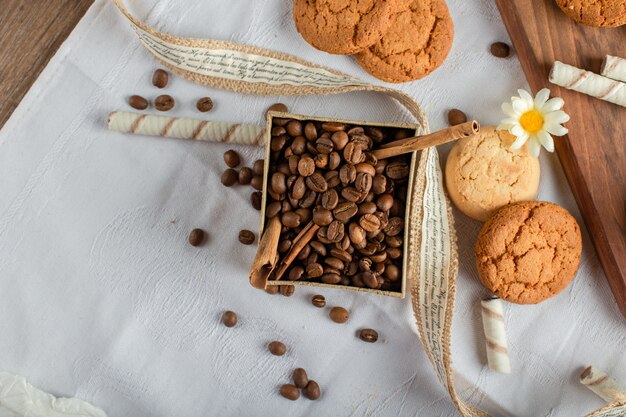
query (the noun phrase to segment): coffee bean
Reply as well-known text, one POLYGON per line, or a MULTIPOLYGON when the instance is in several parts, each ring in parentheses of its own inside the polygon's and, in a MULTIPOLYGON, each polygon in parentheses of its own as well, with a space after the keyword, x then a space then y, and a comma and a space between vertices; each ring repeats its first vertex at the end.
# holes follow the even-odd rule
POLYGON ((380 194, 384 193, 387 185, 387 179, 384 175, 380 174, 376 174, 373 179, 372 182, 372 191, 376 194, 380 194))
POLYGON ((158 88, 164 88, 168 83, 168 74, 165 70, 161 69, 158 69, 154 71, 152 79, 152 84, 158 88))
POLYGON ((403 241, 401 236, 386 236, 385 241, 386 244, 390 247, 397 248, 403 245, 403 241))
POLYGON ((199 99, 198 99, 196 103, 196 107, 198 111, 203 112, 207 112, 211 111, 214 105, 212 99, 209 97, 203 97, 199 99))
POLYGON ((355 165, 361 162, 362 152, 361 146, 353 142, 349 142, 343 150, 343 155, 344 159, 348 164, 355 165))
POLYGON ((449 125, 452 126, 460 124, 467 122, 467 117, 463 111, 456 109, 451 109, 448 113, 447 117, 448 119, 449 125))
POLYGON ((326 191, 328 187, 328 185, 325 179, 321 174, 317 172, 313 172, 311 175, 306 178, 305 182, 308 188, 317 193, 320 193, 326 191))
POLYGON ((277 356, 282 356, 286 353, 287 349, 285 345, 281 342, 279 341, 273 341, 268 344, 268 349, 271 354, 277 356))
POLYGON ((261 210, 262 204, 262 193, 258 191, 256 192, 251 193, 251 203, 254 209, 259 210, 261 210))
POLYGON ((277 172, 272 175, 270 183, 273 191, 280 194, 287 192, 286 177, 282 172, 277 172))
POLYGON ((360 215, 367 214, 371 214, 375 213, 377 209, 376 205, 372 202, 363 202, 358 206, 358 210, 357 214, 360 215))
POLYGON ((322 295, 314 295, 312 298, 312 303, 315 307, 320 308, 321 308, 325 307, 326 303, 325 297, 322 295))
POLYGON ((387 258, 387 252, 383 251, 380 251, 370 256, 371 261, 377 263, 381 263, 385 261, 387 258))
POLYGON ((305 125, 304 130, 304 136, 305 136, 307 140, 311 141, 317 139, 317 130, 314 124, 310 122, 305 125))
POLYGON ((330 139, 326 138, 318 138, 316 142, 316 150, 321 154, 328 154, 333 151, 333 147, 334 147, 333 143, 330 139))
POLYGON ((402 252, 400 248, 387 248, 386 251, 388 257, 392 259, 397 259, 401 257, 402 256, 402 252))
POLYGON ((201 229, 196 228, 192 230, 188 238, 189 243, 193 246, 197 246, 201 245, 204 240, 206 235, 204 231, 201 229))
POLYGON ((339 199, 338 195, 335 189, 329 189, 323 193, 321 199, 321 203, 322 207, 328 210, 333 210, 338 205, 339 199))
POLYGON ((237 323, 237 314, 232 311, 226 311, 223 313, 222 320, 223 324, 228 327, 234 327, 237 323))
POLYGON ((380 229, 380 221, 375 215, 371 214, 364 214, 359 220, 359 224, 364 230, 368 232, 372 232, 376 231, 380 229))
POLYGON ((321 227, 329 225, 333 220, 333 213, 329 210, 322 207, 315 207, 313 210, 313 222, 317 225, 321 227))
POLYGON ((356 190, 362 193, 368 193, 370 190, 372 186, 372 177, 369 173, 361 172, 357 174, 355 181, 355 186, 356 190))
POLYGON ((361 258, 359 261, 358 266, 359 270, 363 272, 365 272, 370 271, 373 263, 372 262, 370 258, 361 258))
POLYGON ((345 124, 336 122, 325 122, 321 124, 322 128, 322 129, 328 132, 334 132, 341 131, 345 130, 346 126, 345 124))
POLYGON ((347 134, 343 131, 339 131, 332 134, 331 139, 334 145, 334 148, 339 151, 343 150, 349 141, 349 138, 347 134))
POLYGON ((240 163, 241 162, 240 157, 236 151, 232 150, 229 150, 224 153, 223 157, 224 161, 228 167, 233 168, 237 167, 240 163))
POLYGON ((342 222, 346 222, 357 213, 358 209, 357 205, 352 202, 343 202, 338 204, 336 208, 333 210, 334 218, 342 222))
POLYGON ((320 397, 321 393, 320 392, 320 388, 317 382, 313 380, 309 380, 308 383, 303 392, 306 397, 311 400, 316 400, 320 397))
POLYGON ((168 111, 175 107, 175 100, 169 95, 161 95, 157 97, 156 98, 154 102, 156 110, 161 111, 168 111))
POLYGON ((239 172, 238 175, 238 183, 241 185, 249 185, 253 176, 253 173, 251 169, 247 167, 242 167, 239 172))
POLYGON ((295 212, 300 218, 300 220, 301 224, 306 223, 308 223, 312 218, 312 213, 310 209, 303 208, 299 208, 295 210, 295 212))
POLYGON ((274 295, 278 293, 279 291, 279 286, 277 285, 269 285, 265 287, 265 292, 271 295, 274 295))
POLYGON ((295 385, 297 388, 304 389, 307 385, 309 381, 308 378, 306 371, 302 368, 296 368, 293 373, 292 377, 295 385))
POLYGON ((374 329, 364 328, 366 329, 361 329, 359 333, 359 338, 363 341, 369 343, 375 343, 378 339, 378 334, 374 329))
POLYGON ((324 174, 324 177, 327 183, 327 186, 330 190, 330 188, 334 188, 340 184, 339 173, 336 171, 329 171, 324 174))
POLYGON ((398 161, 393 161, 387 165, 385 170, 386 174, 390 179, 397 180, 402 179, 408 177, 409 173, 409 167, 406 162, 398 161))
POLYGON ((354 165, 350 165, 346 164, 341 167, 339 173, 339 177, 341 182, 344 186, 349 184, 355 181, 357 173, 356 174, 356 169, 354 165))
POLYGON ((505 58, 509 56, 510 54, 510 49, 509 45, 503 42, 494 42, 490 47, 490 51, 493 56, 500 58, 505 58))
POLYGON ((238 174, 236 170, 228 168, 230 169, 225 170, 222 175, 221 177, 221 181, 223 185, 229 187, 237 183, 238 181, 238 174))
POLYGON ((317 263, 311 263, 306 266, 306 273, 308 277, 313 278, 317 278, 323 275, 323 268, 321 264, 317 263))
POLYGON ((267 205, 265 212, 266 217, 268 218, 272 218, 279 214, 281 212, 282 208, 282 203, 279 201, 275 201, 267 205))
POLYGON ((371 272, 367 271, 361 273, 361 279, 364 284, 368 287, 373 289, 377 289, 379 287, 377 278, 375 274, 371 272))
MULTIPOLYGON (((287 252, 291 247, 292 243, 292 241, 287 239, 279 242, 278 247, 278 252, 283 253, 287 252)), ((297 267, 293 267, 292 270, 295 268, 297 267)), ((291 269, 290 272, 291 274, 291 269)))
MULTIPOLYGON (((338 248, 331 248, 330 253, 333 258, 329 258, 327 259, 331 259, 335 258, 345 263, 349 263, 352 259, 352 256, 345 250, 338 248)), ((338 269, 344 269, 345 265, 341 265, 341 268, 339 268, 336 266, 330 265, 338 269)))
POLYGON ((264 160, 260 159, 254 162, 252 169, 253 173, 258 176, 263 176, 264 174, 264 160))
POLYGON ((292 211, 287 211, 289 212, 283 212, 282 216, 281 217, 281 223, 285 226, 292 228, 295 228, 299 226, 301 222, 300 216, 296 213, 292 211))
POLYGON ((282 295, 286 297, 291 297, 295 292, 295 286, 293 285, 280 285, 279 287, 279 291, 281 294, 282 295))
POLYGON ((246 230, 244 229, 239 232, 239 242, 245 245, 251 245, 255 240, 255 235, 252 231, 246 230))
POLYGON ((329 311, 329 316, 331 320, 337 323, 344 323, 348 321, 349 317, 349 311, 342 307, 334 307, 329 311))
POLYGON ((304 177, 308 177, 312 175, 315 171, 315 161, 310 156, 306 155, 307 156, 302 156, 298 164, 298 171, 300 175, 304 177))
POLYGON ((400 272, 399 267, 393 264, 390 264, 386 266, 386 267, 383 274, 388 280, 394 282, 398 280, 400 276, 400 272))
POLYGON ((330 241, 335 242, 342 239, 344 235, 344 224, 337 220, 335 220, 329 224, 327 230, 327 237, 330 241))
POLYGON ((303 129, 302 124, 300 121, 296 120, 290 120, 285 127, 287 131, 288 134, 293 137, 301 136, 303 133, 303 129))
POLYGON ((328 155, 326 154, 320 153, 316 155, 315 154, 314 160, 316 167, 320 169, 324 169, 327 167, 328 163, 328 155))
POLYGON ((312 249, 313 250, 317 253, 322 256, 326 256, 327 255, 327 251, 325 245, 320 242, 316 241, 312 241, 310 244, 312 249))
POLYGON ((334 151, 328 155, 328 169, 332 170, 336 170, 339 166, 341 163, 341 157, 338 152, 334 151))
POLYGON ((321 276, 320 279, 323 283, 331 285, 336 285, 340 283, 341 281, 341 276, 338 274, 332 273, 328 273, 321 276))
POLYGON ((328 265, 330 267, 339 270, 343 270, 345 266, 343 262, 339 259, 334 257, 329 257, 324 260, 324 263, 328 265))
POLYGON ((250 184, 254 189, 258 190, 262 190, 263 188, 263 176, 257 175, 255 175, 251 180, 250 184))
POLYGON ((270 148, 272 151, 277 152, 281 151, 285 145, 287 141, 287 135, 283 135, 279 136, 273 137, 271 139, 270 148))
POLYGON ((404 221, 402 218, 398 217, 394 217, 390 219, 389 220, 387 225, 384 229, 384 233, 385 232, 387 236, 395 236, 399 234, 403 229, 404 225, 404 221))
POLYGON ((314 192, 309 190, 305 195, 303 198, 300 202, 300 206, 304 208, 308 208, 313 206, 316 202, 317 198, 317 193, 314 192))
POLYGON ((285 127, 281 126, 276 126, 271 129, 271 136, 279 136, 286 135, 287 132, 286 131, 285 127))
POLYGON ((355 135, 351 137, 351 142, 352 142, 360 146, 363 151, 370 150, 373 144, 373 141, 368 137, 364 135, 355 135))
POLYGON ((131 95, 128 100, 128 104, 132 107, 139 110, 143 110, 147 108, 149 106, 149 102, 144 97, 137 95, 131 95))
POLYGON ((265 116, 267 119, 267 115, 269 111, 283 112, 286 113, 288 112, 288 108, 285 104, 281 103, 275 103, 270 106, 266 109, 265 116))
POLYGON ((385 212, 389 210, 393 206, 394 202, 393 196, 390 194, 383 194, 377 199, 376 204, 377 207, 380 211, 385 212))
POLYGON ((356 202, 360 200, 363 195, 364 194, 358 191, 353 187, 346 187, 342 189, 341 194, 344 199, 351 202, 356 202))
POLYGON ((290 400, 294 401, 300 398, 300 392, 296 386, 291 384, 285 384, 281 386, 280 390, 280 394, 284 397, 290 400))

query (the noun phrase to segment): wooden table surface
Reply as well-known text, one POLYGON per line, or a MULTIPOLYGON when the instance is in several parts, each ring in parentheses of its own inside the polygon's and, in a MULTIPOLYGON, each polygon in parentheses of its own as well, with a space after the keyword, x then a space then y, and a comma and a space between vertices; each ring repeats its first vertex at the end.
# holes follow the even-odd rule
POLYGON ((0 60, 0 96, 2 100, 0 104, 0 127, 2 127, 45 66, 93 2, 93 0, 2 0, 0 10, 0 60))

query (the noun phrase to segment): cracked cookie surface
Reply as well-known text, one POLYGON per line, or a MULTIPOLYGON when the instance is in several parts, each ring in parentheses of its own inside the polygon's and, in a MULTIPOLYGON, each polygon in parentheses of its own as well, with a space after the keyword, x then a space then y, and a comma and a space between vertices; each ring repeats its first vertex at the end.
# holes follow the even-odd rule
POLYGON ((599 27, 616 27, 626 24, 626 2, 623 0, 556 0, 556 3, 566 15, 577 22, 590 26, 599 27))
POLYGON ((526 304, 535 304, 559 293, 570 283, 578 268, 582 247, 581 233, 576 221, 563 207, 547 202, 519 202, 501 208, 484 224, 479 234, 476 245, 476 260, 481 282, 488 289, 501 298, 515 303, 526 304))
POLYGON ((531 156, 525 146, 516 151, 508 149, 516 138, 505 131, 499 131, 493 126, 483 126, 478 135, 462 139, 452 148, 448 156, 445 169, 445 182, 450 198, 458 209, 468 216, 480 221, 485 221, 499 208, 507 204, 519 201, 534 200, 538 191, 540 176, 540 167, 538 159, 531 156))
POLYGON ((357 54, 356 59, 367 72, 382 80, 396 83, 420 79, 429 74, 443 63, 451 47, 454 33, 452 21, 446 3, 442 0, 400 0, 398 11, 393 14, 391 26, 380 41, 357 54))
POLYGON ((294 0, 293 7, 293 14, 297 30, 308 43, 320 50, 335 54, 353 54, 364 49, 378 41, 390 26, 392 16, 397 10, 397 5, 400 0, 294 0))

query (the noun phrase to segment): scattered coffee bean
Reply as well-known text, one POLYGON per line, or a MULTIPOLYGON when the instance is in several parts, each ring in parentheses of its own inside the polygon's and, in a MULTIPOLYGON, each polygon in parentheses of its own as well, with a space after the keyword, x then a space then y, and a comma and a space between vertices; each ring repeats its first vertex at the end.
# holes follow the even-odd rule
POLYGON ((239 174, 234 169, 228 168, 230 169, 225 170, 222 175, 221 177, 221 181, 223 185, 228 187, 232 186, 238 182, 239 174))
POLYGON ((260 211, 262 207, 262 192, 258 191, 256 191, 251 194, 251 203, 254 209, 258 210, 260 211))
POLYGON ((238 175, 238 183, 241 185, 249 185, 254 175, 251 169, 247 167, 242 167, 239 172, 238 175))
POLYGON ((330 311, 329 316, 331 320, 337 323, 344 323, 348 321, 349 317, 349 311, 342 307, 333 307, 330 311))
POLYGON ((239 242, 245 245, 251 245, 255 240, 255 235, 252 231, 243 229, 239 233, 239 242))
POLYGON ((263 176, 261 175, 255 175, 251 180, 250 184, 254 189, 259 190, 259 191, 263 189, 263 176))
POLYGON ((213 102, 211 98, 209 97, 203 97, 199 99, 198 99, 196 103, 196 108, 201 112, 207 112, 213 109, 213 102))
POLYGON ((152 84, 158 88, 164 88, 168 83, 169 78, 168 74, 165 70, 161 69, 158 69, 154 71, 152 79, 152 84))
POLYGON ((229 150, 224 153, 223 157, 224 161, 228 167, 233 168, 237 167, 240 163, 241 162, 240 157, 236 151, 232 150, 229 150))
POLYGON ((232 311, 226 311, 223 313, 222 320, 224 325, 228 327, 234 327, 237 323, 237 314, 232 311))
POLYGON ((306 371, 302 368, 296 368, 293 373, 292 378, 293 378, 294 384, 297 388, 304 389, 307 385, 309 381, 308 378, 306 371))
POLYGON ((132 107, 139 110, 143 110, 147 108, 149 106, 149 102, 144 97, 137 95, 131 95, 128 100, 128 104, 132 107))
POLYGON ((201 229, 196 228, 192 230, 188 238, 189 243, 193 246, 197 246, 201 245, 205 238, 205 232, 201 229))
POLYGON ((292 296, 295 292, 295 286, 293 285, 280 285, 279 292, 280 290, 281 295, 288 297, 292 296))
POLYGON ((279 286, 275 285, 269 285, 265 287, 265 292, 271 295, 274 295, 278 293, 279 291, 279 286))
POLYGON ((265 117, 267 117, 267 113, 270 111, 284 112, 284 113, 288 112, 288 108, 285 104, 281 103, 275 103, 270 106, 267 109, 265 113, 265 117))
POLYGON ((317 400, 320 396, 320 388, 316 381, 312 380, 309 380, 308 383, 303 392, 306 397, 311 400, 317 400))
POLYGON ((378 334, 375 330, 367 328, 363 329, 361 329, 359 333, 359 337, 362 341, 370 343, 375 343, 378 339, 378 334))
POLYGON ((264 160, 260 159, 254 162, 252 169, 253 173, 258 176, 263 176, 264 172, 264 160))
POLYGON ((321 308, 325 307, 326 303, 325 297, 322 295, 314 295, 312 298, 312 304, 316 307, 321 308))
POLYGON ((465 113, 458 109, 451 109, 448 113, 447 118, 448 116, 448 121, 450 126, 452 126, 460 124, 467 122, 467 117, 465 113))
POLYGON ((300 398, 300 392, 296 386, 291 384, 285 384, 281 386, 280 390, 280 394, 284 397, 288 399, 294 401, 300 398))
POLYGON ((169 95, 161 95, 157 97, 156 98, 154 102, 155 106, 155 108, 159 111, 168 111, 175 107, 175 100, 169 95))
POLYGON ((273 341, 269 343, 268 348, 269 352, 274 355, 277 356, 281 356, 285 354, 287 349, 285 345, 282 342, 278 341, 273 341))
POLYGON ((507 44, 503 42, 496 42, 491 45, 490 50, 491 54, 496 57, 501 58, 505 58, 509 56, 510 54, 510 46, 507 44))

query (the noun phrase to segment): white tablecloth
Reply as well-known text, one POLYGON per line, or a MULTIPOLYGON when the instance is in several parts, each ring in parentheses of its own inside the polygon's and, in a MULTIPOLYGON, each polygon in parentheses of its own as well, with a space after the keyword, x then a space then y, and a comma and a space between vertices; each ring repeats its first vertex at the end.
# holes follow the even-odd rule
MULTIPOLYGON (((97 0, 61 48, 0 133, 0 370, 25 375, 32 384, 57 395, 81 397, 103 408, 111 416, 386 416, 448 416, 457 414, 419 345, 408 299, 298 288, 294 297, 269 296, 248 286, 247 269, 256 248, 239 245, 237 234, 241 228, 257 230, 260 214, 249 206, 250 187, 226 189, 219 182, 225 145, 131 136, 107 131, 105 122, 108 111, 129 109, 124 101, 132 93, 154 98, 162 92, 149 83, 155 64, 110 1, 97 0), (276 393, 295 367, 304 367, 322 387, 321 400, 289 402, 276 393), (349 307, 352 319, 345 325, 336 325, 309 303, 312 293, 324 293, 329 304, 349 307), (207 245, 194 249, 185 240, 193 227, 209 230, 207 245), (354 334, 361 327, 376 327, 382 336, 377 344, 364 344, 354 334), (229 330, 219 323, 224 309, 236 310, 240 319, 238 327, 229 330), (269 356, 265 345, 278 338, 290 348, 284 357, 269 356)), ((478 282, 472 249, 480 224, 457 213, 460 265, 452 347, 457 384, 464 397, 497 416, 579 416, 604 404, 576 380, 583 366, 592 363, 626 383, 626 331, 586 232, 580 269, 572 284, 560 295, 537 306, 505 305, 513 373, 505 376, 487 370, 478 300, 487 294, 478 282)), ((509 39, 492 0, 449 0, 456 31, 452 51, 443 66, 424 80, 397 86, 422 102, 433 130, 445 127, 446 110, 457 106, 486 125, 497 123, 502 116, 498 106, 520 87, 527 87, 517 58, 497 59, 488 54, 491 42, 509 39)), ((299 37, 291 17, 290 0, 226 1, 130 1, 131 11, 161 30, 181 35, 231 40, 291 53, 379 84, 348 57, 328 55, 312 48, 299 37)), ((279 100, 298 113, 359 119, 405 121, 409 119, 392 100, 372 93, 319 97, 257 97, 210 89, 173 77, 166 91, 178 100, 173 114, 195 116, 194 100, 209 94, 217 105, 208 118, 261 124, 264 109, 279 100)), ((582 221, 555 154, 541 154, 542 179, 539 198, 561 204, 582 221)), ((262 155, 260 148, 238 147, 247 165, 262 155)))

